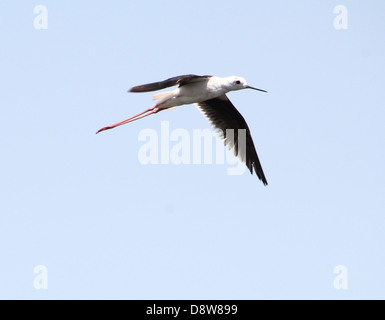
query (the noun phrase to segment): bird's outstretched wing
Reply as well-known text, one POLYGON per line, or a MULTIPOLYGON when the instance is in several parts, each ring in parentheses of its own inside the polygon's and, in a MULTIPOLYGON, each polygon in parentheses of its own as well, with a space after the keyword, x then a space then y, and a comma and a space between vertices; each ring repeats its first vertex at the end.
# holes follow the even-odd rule
POLYGON ((263 171, 247 124, 243 117, 233 105, 226 95, 223 95, 219 97, 198 103, 198 107, 205 116, 211 123, 214 128, 218 130, 220 135, 223 139, 226 146, 233 150, 234 154, 240 158, 246 164, 252 175, 254 170, 260 180, 266 185, 268 184, 263 171), (238 137, 239 129, 244 129, 246 132, 245 150, 242 150, 242 145, 239 145, 238 137), (227 134, 234 131, 233 137, 228 137, 227 134), (233 131, 226 132, 226 129, 233 129, 233 131))
POLYGON ((201 76, 190 74, 188 75, 184 75, 173 77, 163 81, 140 85, 134 87, 129 90, 131 92, 146 92, 160 90, 168 87, 175 86, 177 85, 182 86, 189 83, 199 81, 204 81, 211 77, 212 76, 205 75, 207 76, 201 76))

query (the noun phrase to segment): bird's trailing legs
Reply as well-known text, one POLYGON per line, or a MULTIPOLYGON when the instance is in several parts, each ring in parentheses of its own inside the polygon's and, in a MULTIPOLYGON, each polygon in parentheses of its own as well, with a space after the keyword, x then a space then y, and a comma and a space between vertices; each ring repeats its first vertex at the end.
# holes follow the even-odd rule
POLYGON ((96 134, 102 131, 112 129, 118 126, 120 126, 133 121, 137 120, 158 112, 166 109, 155 107, 157 106, 154 106, 134 116, 120 122, 104 127, 97 131, 96 134))

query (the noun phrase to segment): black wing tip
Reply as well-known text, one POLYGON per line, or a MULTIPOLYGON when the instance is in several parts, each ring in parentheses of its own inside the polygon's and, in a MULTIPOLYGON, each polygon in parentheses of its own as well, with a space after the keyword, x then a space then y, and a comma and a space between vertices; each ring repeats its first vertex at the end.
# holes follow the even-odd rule
POLYGON ((135 86, 128 90, 126 91, 129 92, 142 92, 155 91, 156 89, 155 87, 155 90, 153 86, 150 87, 149 85, 138 85, 140 86, 135 86))
POLYGON ((256 172, 256 174, 260 180, 261 180, 264 185, 264 186, 268 186, 268 183, 263 173, 261 174, 260 174, 256 172))
POLYGON ((260 180, 261 180, 264 185, 264 186, 268 186, 268 183, 266 179, 263 171, 261 167, 259 171, 258 168, 255 162, 254 162, 248 166, 249 169, 251 174, 253 175, 254 171, 255 173, 259 179, 260 180))
POLYGON ((268 186, 268 183, 265 177, 263 172, 260 173, 256 171, 256 174, 260 180, 261 180, 264 185, 264 186, 268 186))

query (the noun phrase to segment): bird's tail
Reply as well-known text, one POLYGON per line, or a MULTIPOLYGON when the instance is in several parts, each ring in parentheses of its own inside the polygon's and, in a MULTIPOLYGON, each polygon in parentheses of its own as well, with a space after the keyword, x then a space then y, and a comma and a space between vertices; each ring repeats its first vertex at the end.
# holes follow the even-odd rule
POLYGON ((174 96, 174 92, 172 91, 170 92, 164 92, 158 93, 153 95, 153 100, 157 100, 157 105, 159 105, 163 103, 168 100, 174 96))

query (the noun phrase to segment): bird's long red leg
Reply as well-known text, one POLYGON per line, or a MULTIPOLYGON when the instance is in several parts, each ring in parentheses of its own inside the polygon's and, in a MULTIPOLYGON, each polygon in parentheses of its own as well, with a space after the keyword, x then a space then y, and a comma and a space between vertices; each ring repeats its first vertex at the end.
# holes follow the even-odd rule
POLYGON ((125 124, 142 118, 158 112, 165 109, 158 108, 156 107, 152 107, 134 116, 120 122, 104 127, 97 131, 96 133, 98 133, 102 131, 111 129, 125 124))

